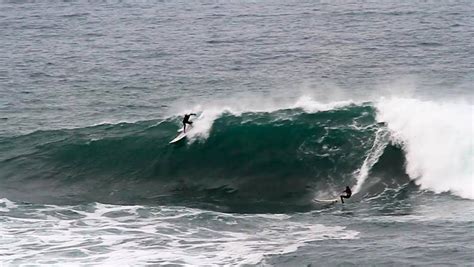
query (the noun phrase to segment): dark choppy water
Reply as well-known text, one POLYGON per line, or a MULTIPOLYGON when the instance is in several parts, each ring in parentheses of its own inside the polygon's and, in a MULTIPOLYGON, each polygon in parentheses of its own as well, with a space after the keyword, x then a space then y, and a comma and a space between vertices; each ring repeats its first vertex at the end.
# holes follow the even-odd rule
POLYGON ((260 264, 281 266, 324 265, 470 265, 473 259, 474 217, 473 134, 474 4, 470 1, 378 1, 130 1, 90 3, 82 1, 1 1, 0 6, 0 252, 0 262, 7 264, 50 264, 141 265, 145 264, 212 265, 260 264), (173 146, 168 144, 179 127, 179 116, 188 111, 198 112, 194 128, 185 141, 173 146), (314 198, 333 198, 348 184, 356 194, 344 205, 315 203, 314 198))

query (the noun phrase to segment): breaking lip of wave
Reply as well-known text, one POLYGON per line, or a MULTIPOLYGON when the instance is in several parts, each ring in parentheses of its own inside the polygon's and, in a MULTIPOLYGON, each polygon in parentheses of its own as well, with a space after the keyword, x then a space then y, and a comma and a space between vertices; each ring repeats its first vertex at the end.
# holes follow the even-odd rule
POLYGON ((186 110, 179 112, 183 114, 194 111, 199 113, 199 117, 195 120, 199 122, 194 125, 194 130, 189 135, 189 137, 192 141, 205 139, 208 137, 213 125, 214 121, 224 114, 231 114, 237 116, 250 112, 257 113, 269 113, 281 110, 285 110, 300 109, 308 113, 313 113, 335 109, 350 105, 355 104, 352 100, 323 103, 314 100, 308 96, 302 96, 293 103, 263 105, 260 103, 248 103, 240 105, 236 104, 230 105, 212 105, 204 107, 200 105, 195 106, 192 110, 186 110))
POLYGON ((5 214, 9 211, 10 216, 4 216, 0 229, 3 240, 0 244, 3 254, 2 259, 4 263, 15 264, 55 264, 62 263, 119 265, 130 264, 166 264, 193 265, 220 264, 229 265, 262 263, 267 255, 288 253, 295 251, 306 243, 321 240, 358 238, 358 232, 341 226, 326 226, 309 221, 302 221, 283 214, 229 214, 182 207, 148 206, 119 206, 96 203, 74 206, 34 205, 13 203, 7 199, 0 199, 1 213, 5 214), (24 248, 21 253, 14 252, 20 247, 24 248))
POLYGON ((402 145, 406 158, 406 173, 423 189, 427 189, 436 193, 449 192, 464 198, 474 199, 474 106, 465 102, 451 102, 442 103, 431 101, 421 101, 416 99, 398 98, 383 98, 376 104, 377 114, 377 120, 385 122, 390 132, 391 142, 402 145))

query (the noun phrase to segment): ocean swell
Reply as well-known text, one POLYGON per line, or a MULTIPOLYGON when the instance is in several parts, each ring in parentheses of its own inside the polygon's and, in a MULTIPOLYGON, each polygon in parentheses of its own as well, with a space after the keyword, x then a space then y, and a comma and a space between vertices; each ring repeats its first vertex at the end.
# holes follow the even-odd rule
MULTIPOLYGON (((380 194, 388 184, 395 187, 406 183, 413 179, 422 187, 436 192, 449 191, 464 197, 470 197, 472 192, 454 183, 438 183, 439 176, 435 170, 451 167, 451 178, 469 184, 469 163, 469 142, 465 140, 448 147, 450 154, 430 155, 436 147, 435 137, 417 139, 417 131, 434 135, 440 133, 447 137, 457 137, 455 132, 424 130, 399 121, 418 120, 417 116, 390 112, 397 104, 381 101, 374 106, 370 103, 341 105, 324 110, 310 110, 298 107, 266 112, 243 112, 235 115, 228 110, 203 112, 195 120, 195 131, 178 144, 168 144, 180 126, 179 117, 171 117, 161 121, 150 121, 104 125, 68 130, 42 131, 22 136, 3 138, 0 142, 1 150, 0 180, 2 196, 18 201, 58 203, 98 202, 124 204, 150 203, 187 205, 242 212, 265 211, 291 211, 313 208, 312 199, 321 195, 336 196, 345 185, 352 186, 357 196, 380 194), (439 157, 453 156, 457 161, 442 162, 439 157), (438 165, 432 167, 428 162, 436 158, 438 165), (414 150, 418 141, 423 145, 414 150)), ((447 145, 437 146, 444 149, 447 145)))

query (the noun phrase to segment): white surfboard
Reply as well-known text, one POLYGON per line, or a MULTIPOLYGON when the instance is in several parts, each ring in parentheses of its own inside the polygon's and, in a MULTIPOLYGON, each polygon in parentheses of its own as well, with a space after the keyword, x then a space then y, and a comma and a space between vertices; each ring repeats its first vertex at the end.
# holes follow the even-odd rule
POLYGON ((338 199, 313 199, 314 202, 318 202, 328 204, 333 204, 338 202, 338 199))
POLYGON ((178 130, 178 132, 179 132, 181 133, 177 135, 174 139, 169 142, 170 144, 175 143, 181 140, 186 137, 189 132, 192 128, 192 126, 187 126, 186 129, 186 133, 183 132, 183 129, 178 130))
MULTIPOLYGON (((178 132, 183 132, 184 128, 182 126, 181 128, 176 131, 178 132)), ((186 128, 188 130, 192 128, 193 126, 188 124, 186 128)))

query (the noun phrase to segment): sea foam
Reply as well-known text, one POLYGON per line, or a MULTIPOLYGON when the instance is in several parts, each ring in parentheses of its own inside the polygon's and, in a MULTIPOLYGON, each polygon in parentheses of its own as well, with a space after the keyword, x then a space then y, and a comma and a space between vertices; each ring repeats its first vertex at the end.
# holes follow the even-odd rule
POLYGON ((391 134, 392 140, 401 144, 406 154, 407 161, 406 172, 423 189, 427 189, 437 193, 450 192, 464 198, 474 199, 474 181, 473 176, 474 150, 473 139, 474 111, 473 106, 467 103, 444 103, 404 98, 388 98, 379 100, 376 106, 378 112, 377 121, 386 122, 391 134))

